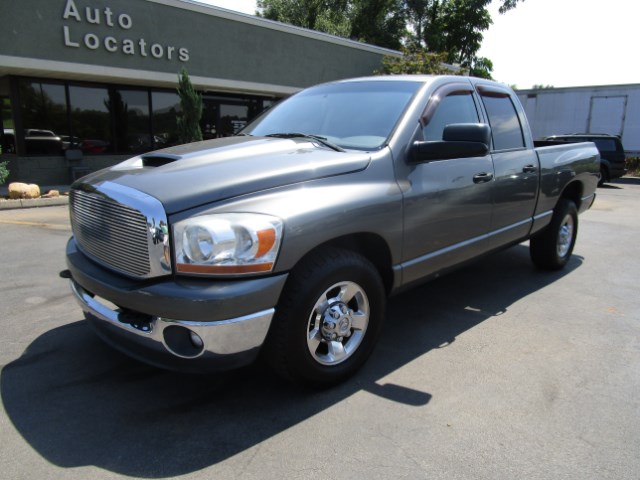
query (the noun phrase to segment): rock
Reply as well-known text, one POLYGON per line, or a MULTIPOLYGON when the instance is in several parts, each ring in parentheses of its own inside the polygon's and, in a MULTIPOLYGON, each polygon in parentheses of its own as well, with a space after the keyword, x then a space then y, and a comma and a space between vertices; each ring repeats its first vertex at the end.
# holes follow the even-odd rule
POLYGON ((49 190, 46 194, 42 195, 42 198, 56 198, 60 196, 60 192, 57 190, 49 190))
POLYGON ((40 197, 40 189, 38 185, 34 184, 27 184, 16 182, 10 183, 8 188, 9 192, 9 199, 34 199, 40 197))

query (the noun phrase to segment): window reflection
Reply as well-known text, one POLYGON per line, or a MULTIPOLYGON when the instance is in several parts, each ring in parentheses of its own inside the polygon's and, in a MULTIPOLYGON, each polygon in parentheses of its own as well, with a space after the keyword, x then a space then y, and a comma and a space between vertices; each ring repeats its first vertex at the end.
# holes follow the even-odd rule
MULTIPOLYGON (((178 144, 177 117, 181 110, 179 95, 174 91, 155 91, 149 88, 124 88, 113 85, 99 85, 42 81, 35 79, 20 78, 18 82, 20 103, 19 107, 22 123, 20 131, 14 131, 12 121, 3 126, 2 151, 8 153, 20 150, 24 138, 24 150, 19 154, 36 155, 63 155, 66 149, 80 149, 85 156, 104 154, 137 154, 178 144)), ((212 138, 234 135, 263 109, 263 99, 221 95, 205 97, 203 116, 201 122, 204 138, 212 138)), ((10 110, 3 107, 1 112, 12 117, 10 110)))
POLYGON ((113 152, 110 123, 110 114, 122 106, 110 99, 107 88, 101 88, 74 86, 70 86, 69 91, 71 115, 71 121, 73 136, 70 140, 87 155, 107 153, 113 152))
POLYGON ((62 154, 63 148, 62 136, 65 136, 68 131, 66 99, 64 85, 43 83, 35 82, 23 82, 20 86, 20 93, 24 131, 25 149, 27 155, 41 154, 58 155, 62 154))
POLYGON ((521 126, 514 106, 511 100, 508 96, 487 96, 483 95, 482 99, 489 116, 489 120, 492 130, 494 149, 499 150, 511 149, 524 147, 524 141, 521 126))
POLYGON ((111 112, 115 122, 116 142, 118 151, 130 153, 142 153, 153 149, 152 136, 151 136, 148 93, 146 91, 126 90, 112 90, 110 97, 111 112))
POLYGON ((15 154, 16 152, 15 137, 11 102, 9 98, 0 98, 0 108, 2 119, 2 129, 0 132, 0 154, 15 154))
POLYGON ((249 109, 248 105, 220 104, 220 136, 224 137, 233 135, 239 131, 247 125, 249 114, 249 109))
POLYGON ((178 144, 178 139, 177 124, 176 119, 181 109, 179 96, 175 93, 171 92, 152 92, 153 118, 153 134, 154 148, 162 148, 178 144))

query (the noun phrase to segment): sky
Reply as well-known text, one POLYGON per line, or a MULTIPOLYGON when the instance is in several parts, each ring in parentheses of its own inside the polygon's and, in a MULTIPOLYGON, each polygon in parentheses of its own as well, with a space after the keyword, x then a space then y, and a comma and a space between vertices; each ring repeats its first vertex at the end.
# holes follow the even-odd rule
MULTIPOLYGON (((491 59, 494 65, 493 78, 521 89, 530 88, 534 85, 547 85, 560 87, 629 84, 640 84, 640 64, 636 50, 638 43, 638 11, 636 0, 610 0, 604 1, 584 0, 523 0, 515 8, 503 15, 498 14, 499 3, 495 1, 490 8, 494 24, 484 34, 484 40, 479 55, 491 59)), ((200 2, 250 14, 255 12, 255 0, 197 0, 200 2)))

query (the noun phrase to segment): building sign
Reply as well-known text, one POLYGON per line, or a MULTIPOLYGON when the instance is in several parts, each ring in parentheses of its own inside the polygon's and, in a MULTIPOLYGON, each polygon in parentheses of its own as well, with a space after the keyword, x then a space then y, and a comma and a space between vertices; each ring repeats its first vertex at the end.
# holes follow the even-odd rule
POLYGON ((66 0, 65 6, 62 17, 65 22, 63 29, 64 46, 68 48, 83 48, 94 51, 103 50, 112 53, 121 53, 125 55, 144 57, 155 59, 175 60, 185 63, 189 61, 190 57, 188 48, 158 43, 153 43, 147 39, 137 37, 134 33, 134 21, 131 15, 124 12, 115 12, 109 7, 99 8, 87 6, 83 8, 79 7, 74 0, 66 0), (80 24, 103 25, 111 29, 112 35, 103 35, 93 32, 78 34, 73 28, 80 24))

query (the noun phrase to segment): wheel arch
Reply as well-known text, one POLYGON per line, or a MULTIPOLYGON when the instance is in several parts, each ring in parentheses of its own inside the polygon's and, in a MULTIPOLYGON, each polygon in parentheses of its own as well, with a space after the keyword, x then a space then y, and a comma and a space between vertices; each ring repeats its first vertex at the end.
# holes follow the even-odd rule
POLYGON ((390 249, 386 241, 379 234, 364 232, 359 233, 354 233, 334 238, 326 241, 315 246, 299 259, 296 263, 296 265, 319 250, 329 247, 345 249, 361 255, 371 262, 378 272, 382 280, 386 293, 389 294, 393 287, 393 283, 392 258, 390 249))
POLYGON ((580 210, 583 196, 584 188, 584 184, 580 181, 575 181, 568 184, 563 191, 560 197, 561 198, 573 201, 576 206, 578 210, 580 210))

